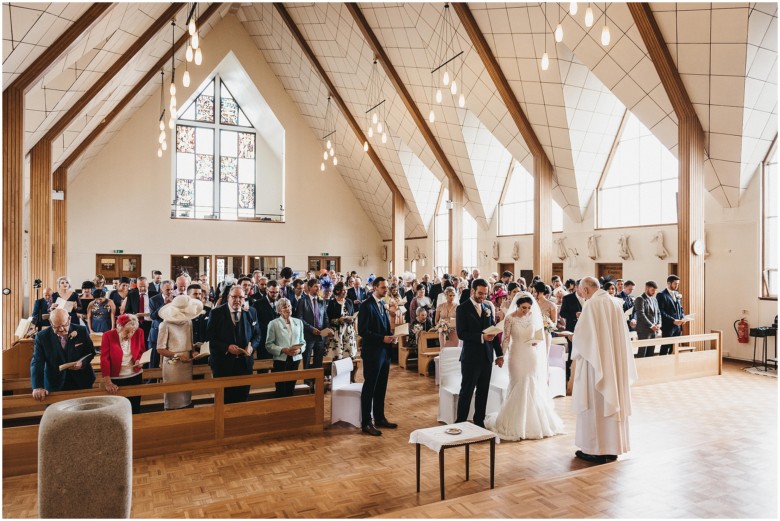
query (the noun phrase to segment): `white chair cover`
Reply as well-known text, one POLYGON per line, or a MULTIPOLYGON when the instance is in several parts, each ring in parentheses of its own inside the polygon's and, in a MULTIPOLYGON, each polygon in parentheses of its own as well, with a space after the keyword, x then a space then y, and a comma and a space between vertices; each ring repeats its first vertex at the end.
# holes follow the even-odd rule
POLYGON ((562 337, 555 337, 552 340, 548 357, 548 379, 549 383, 548 388, 549 395, 553 398, 566 395, 565 364, 566 364, 565 353, 566 340, 562 337))
POLYGON ((331 406, 331 424, 335 423, 339 421, 344 421, 356 427, 360 427, 362 418, 361 409, 361 401, 362 383, 350 383, 350 377, 353 367, 353 363, 351 358, 343 358, 332 363, 331 406))
MULTIPOLYGON (((439 399, 439 408, 438 421, 450 424, 455 423, 457 416, 457 406, 462 378, 461 374, 460 357, 462 351, 462 347, 449 347, 441 350, 439 357, 440 376, 439 399)), ((473 399, 468 419, 473 418, 473 399)))

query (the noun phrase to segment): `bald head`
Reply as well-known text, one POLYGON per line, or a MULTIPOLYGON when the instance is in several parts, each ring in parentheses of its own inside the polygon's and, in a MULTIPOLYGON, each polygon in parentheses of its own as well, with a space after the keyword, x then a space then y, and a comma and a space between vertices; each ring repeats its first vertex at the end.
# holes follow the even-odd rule
POLYGON ((69 313, 65 309, 57 308, 50 312, 49 319, 51 327, 58 336, 67 336, 70 317, 69 313))
POLYGON ((181 294, 185 294, 187 286, 189 285, 186 277, 182 275, 183 276, 179 276, 176 280, 176 288, 180 295, 181 294))
POLYGON ((583 277, 580 282, 580 290, 582 294, 583 298, 588 299, 593 296, 594 293, 600 289, 600 285, 598 280, 593 277, 583 277))

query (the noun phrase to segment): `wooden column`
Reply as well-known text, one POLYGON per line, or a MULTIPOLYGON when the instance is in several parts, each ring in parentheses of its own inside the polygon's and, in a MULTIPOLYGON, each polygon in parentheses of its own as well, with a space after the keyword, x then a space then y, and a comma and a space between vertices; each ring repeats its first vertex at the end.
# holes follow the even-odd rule
POLYGON ((449 196, 452 203, 449 212, 449 234, 448 271, 452 274, 460 276, 460 272, 463 268, 463 214, 465 202, 465 195, 462 185, 458 183, 457 185, 450 184, 449 189, 449 196))
POLYGON ((703 167, 704 161, 704 133, 697 119, 680 118, 678 128, 679 134, 678 149, 679 153, 678 204, 678 275, 680 279, 679 291, 683 296, 683 307, 687 315, 695 312, 697 319, 689 323, 687 334, 701 334, 705 332, 704 256, 693 254, 692 245, 695 240, 704 240, 704 227, 705 193, 703 167))
POLYGON ((550 282, 552 275, 552 249, 553 245, 552 230, 552 184, 553 170, 552 166, 545 156, 534 156, 534 217, 533 266, 534 274, 539 276, 544 282, 550 282))
POLYGON ((23 310, 23 198, 22 187, 24 160, 23 154, 24 138, 23 120, 24 102, 24 94, 22 89, 16 88, 12 85, 3 92, 3 236, 2 257, 3 261, 2 272, 2 316, 3 326, 2 349, 10 348, 14 339, 14 332, 23 310))
POLYGON ((392 262, 394 276, 402 275, 405 270, 404 251, 405 245, 404 241, 405 233, 405 204, 403 196, 398 192, 393 192, 392 202, 393 206, 392 219, 392 232, 391 253, 390 257, 392 262))
POLYGON ((53 279, 66 274, 67 268, 67 170, 61 167, 53 173, 53 190, 61 191, 64 195, 64 200, 52 200, 52 261, 53 279))
POLYGON ((30 150, 30 208, 28 281, 30 310, 36 297, 36 292, 33 286, 34 279, 40 279, 44 288, 52 285, 51 226, 52 200, 51 196, 52 188, 51 161, 51 144, 47 139, 42 139, 30 150))

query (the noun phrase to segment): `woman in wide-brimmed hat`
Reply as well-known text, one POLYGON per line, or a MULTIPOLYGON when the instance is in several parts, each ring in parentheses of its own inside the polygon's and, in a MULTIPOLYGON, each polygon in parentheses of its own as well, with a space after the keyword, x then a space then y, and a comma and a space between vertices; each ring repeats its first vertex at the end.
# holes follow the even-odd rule
MULTIPOLYGON (((163 357, 162 364, 163 382, 168 383, 191 381, 193 372, 192 365, 192 320, 201 314, 203 307, 203 303, 186 295, 179 295, 170 303, 162 307, 158 312, 159 316, 163 321, 160 325, 157 341, 157 352, 163 357)), ((166 410, 183 408, 191 406, 191 391, 164 394, 164 406, 166 410)))

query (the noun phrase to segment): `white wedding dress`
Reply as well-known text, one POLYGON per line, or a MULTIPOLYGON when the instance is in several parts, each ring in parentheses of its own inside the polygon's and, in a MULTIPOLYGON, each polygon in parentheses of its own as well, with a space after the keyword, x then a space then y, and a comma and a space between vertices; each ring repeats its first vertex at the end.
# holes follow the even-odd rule
POLYGON ((505 357, 505 361, 508 365, 509 379, 508 395, 497 415, 488 416, 485 421, 486 427, 495 432, 504 440, 539 439, 564 433, 563 422, 554 409, 553 400, 548 394, 547 355, 543 329, 539 329, 532 315, 539 308, 523 317, 507 316, 503 341, 505 357), (531 341, 539 342, 532 346, 531 341))

